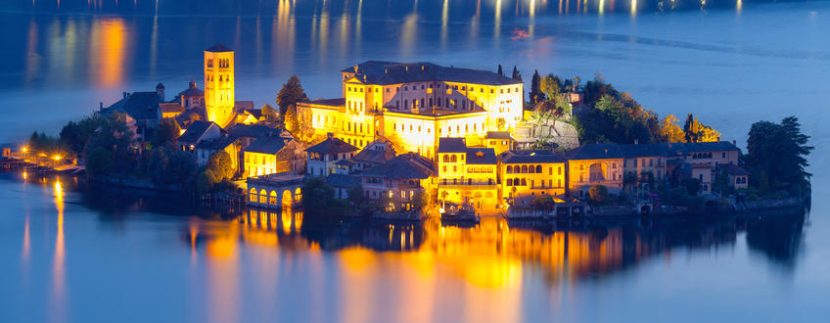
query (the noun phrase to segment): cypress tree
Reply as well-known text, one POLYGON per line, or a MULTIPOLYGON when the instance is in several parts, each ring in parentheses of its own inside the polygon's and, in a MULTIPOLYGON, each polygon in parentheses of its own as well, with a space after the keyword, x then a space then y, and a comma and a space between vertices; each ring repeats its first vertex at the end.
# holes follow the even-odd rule
POLYGON ((530 103, 535 104, 540 101, 541 91, 540 87, 541 79, 540 74, 539 76, 538 70, 535 70, 531 81, 531 89, 529 95, 530 103))

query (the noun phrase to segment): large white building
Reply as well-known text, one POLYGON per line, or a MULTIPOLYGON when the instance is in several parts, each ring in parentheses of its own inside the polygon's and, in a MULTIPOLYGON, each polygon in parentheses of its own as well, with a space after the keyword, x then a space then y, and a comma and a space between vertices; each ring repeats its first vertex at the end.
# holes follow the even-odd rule
POLYGON ((335 132, 338 137, 360 149, 379 137, 385 137, 404 148, 404 152, 414 152, 430 158, 434 157, 439 137, 465 138, 470 142, 477 142, 487 135, 487 131, 512 131, 521 120, 523 105, 523 86, 521 81, 508 78, 493 72, 451 67, 445 67, 430 63, 401 63, 369 61, 342 70, 341 75, 343 98, 319 100, 298 104, 298 111, 303 124, 310 124, 318 135, 335 132))

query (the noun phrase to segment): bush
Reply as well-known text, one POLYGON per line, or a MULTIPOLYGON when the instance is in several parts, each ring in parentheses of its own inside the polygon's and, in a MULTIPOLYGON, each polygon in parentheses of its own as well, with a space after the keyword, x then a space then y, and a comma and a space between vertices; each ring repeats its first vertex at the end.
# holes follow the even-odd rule
POLYGON ((594 185, 589 188, 588 193, 590 201, 595 204, 600 204, 605 203, 608 199, 608 195, 609 195, 607 187, 600 185, 594 185))

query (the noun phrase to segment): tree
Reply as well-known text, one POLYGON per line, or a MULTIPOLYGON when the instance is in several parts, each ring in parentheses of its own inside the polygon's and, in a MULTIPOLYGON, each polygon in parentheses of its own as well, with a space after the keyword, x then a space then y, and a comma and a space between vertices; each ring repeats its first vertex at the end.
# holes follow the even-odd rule
POLYGON ((792 116, 783 119, 780 124, 764 121, 757 122, 752 125, 747 142, 747 155, 745 159, 746 166, 752 174, 750 178, 751 184, 763 193, 768 193, 776 191, 786 191, 798 195, 803 194, 811 188, 809 180, 812 175, 805 170, 809 164, 806 159, 814 148, 808 145, 810 137, 802 133, 798 119, 792 116))
POLYGON ((292 105, 288 107, 284 116, 284 121, 285 129, 290 132, 294 133, 300 130, 298 117, 297 113, 297 109, 295 105, 292 105))
POLYGON ((590 201, 595 204, 602 204, 608 200, 608 190, 606 186, 602 185, 594 185, 589 188, 588 193, 590 201))
POLYGON ((671 114, 667 115, 661 123, 660 130, 660 135, 665 142, 675 143, 679 143, 686 142, 685 134, 682 128, 679 127, 676 122, 678 121, 677 117, 671 114))
POLYGON ((270 121, 274 121, 278 120, 279 116, 279 112, 270 105, 268 104, 264 104, 261 109, 262 114, 265 118, 265 119, 270 121))
POLYGON ((305 101, 308 99, 298 77, 295 75, 290 77, 278 92, 276 102, 280 110, 280 115, 284 115, 289 106, 295 105, 299 102, 305 101))
POLYGON ((193 157, 190 153, 182 151, 174 151, 169 156, 168 171, 167 175, 168 183, 177 184, 181 185, 190 183, 197 171, 197 166, 193 157))
POLYGON ((552 74, 548 74, 548 75, 541 79, 540 89, 544 94, 547 100, 554 100, 561 92, 561 80, 556 76, 552 74))
POLYGON ((199 173, 196 179, 196 191, 201 194, 207 193, 213 188, 215 184, 221 181, 210 169, 206 169, 199 173))
POLYGON ((514 65, 511 78, 514 80, 521 81, 522 81, 522 77, 521 74, 515 65, 514 65))
POLYGON ((102 117, 96 114, 85 118, 78 122, 71 121, 63 127, 60 133, 60 139, 72 153, 78 155, 82 154, 83 150, 89 139, 97 129, 101 127, 106 120, 102 117))
POLYGON ((306 181, 303 185, 302 190, 303 194, 302 203, 304 209, 305 215, 312 219, 334 221, 344 214, 345 207, 342 201, 338 200, 334 197, 334 189, 327 184, 323 178, 313 178, 306 181))
POLYGON ((90 136, 85 151, 85 159, 87 164, 92 163, 92 170, 89 169, 90 165, 86 165, 89 175, 107 174, 131 174, 139 168, 136 145, 133 139, 133 133, 126 123, 126 115, 119 113, 114 113, 106 118, 99 128, 90 136))
POLYGON ((697 142, 716 142, 720 140, 720 133, 708 126, 703 124, 690 113, 688 115, 683 127, 684 135, 686 142, 694 143, 697 142))
POLYGON ((680 185, 685 188, 685 190, 688 194, 693 196, 698 194, 700 192, 701 188, 701 183, 699 179, 695 178, 686 178, 681 181, 680 185))
POLYGON ((532 77, 531 84, 531 88, 529 93, 529 97, 530 103, 534 105, 545 99, 544 98, 544 95, 541 90, 541 78, 538 72, 538 70, 534 70, 534 73, 532 77))
POLYGON ((173 119, 167 118, 160 121, 159 125, 156 129, 152 142, 155 147, 159 147, 171 144, 179 137, 181 133, 181 129, 178 123, 173 119))
POLYGON ((234 176, 236 171, 233 165, 231 157, 227 152, 223 151, 219 151, 210 156, 207 167, 207 170, 211 171, 213 176, 219 181, 232 179, 234 176))
POLYGON ((536 197, 532 200, 530 204, 532 208, 545 211, 550 211, 554 210, 555 206, 555 201, 551 195, 541 195, 536 197))
POLYGON ((497 74, 501 76, 504 76, 503 69, 501 64, 498 64, 497 74))

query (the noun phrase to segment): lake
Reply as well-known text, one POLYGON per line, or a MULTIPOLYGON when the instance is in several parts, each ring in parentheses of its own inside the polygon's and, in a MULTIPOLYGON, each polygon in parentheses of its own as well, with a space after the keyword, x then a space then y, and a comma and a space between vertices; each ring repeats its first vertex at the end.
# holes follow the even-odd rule
POLYGON ((88 188, 69 178, 39 178, 33 174, 4 173, 0 183, 0 322, 183 321, 235 322, 280 321, 600 322, 681 321, 825 322, 830 315, 830 222, 827 218, 830 178, 819 170, 827 165, 828 112, 830 73, 830 2, 769 3, 757 1, 718 3, 610 1, 368 1, 141 1, 10 1, 0 5, 0 110, 0 142, 21 143, 34 129, 56 134, 64 123, 116 101, 123 91, 149 91, 162 81, 170 94, 184 89, 191 78, 201 83, 201 50, 218 42, 236 48, 237 98, 272 104, 277 90, 290 75, 298 74, 312 99, 339 95, 339 70, 365 60, 428 61, 440 64, 495 70, 500 63, 509 71, 515 64, 528 82, 534 70, 587 80, 597 73, 661 115, 692 113, 743 147, 751 123, 797 115, 816 149, 810 157, 814 200, 809 214, 755 214, 745 218, 626 221, 535 226, 486 217, 477 228, 462 228, 429 221, 419 225, 354 223, 332 228, 309 222, 300 211, 270 213, 253 210, 240 214, 217 214, 189 205, 174 197, 114 189, 88 188))

